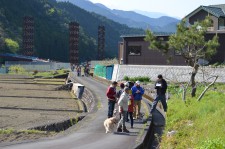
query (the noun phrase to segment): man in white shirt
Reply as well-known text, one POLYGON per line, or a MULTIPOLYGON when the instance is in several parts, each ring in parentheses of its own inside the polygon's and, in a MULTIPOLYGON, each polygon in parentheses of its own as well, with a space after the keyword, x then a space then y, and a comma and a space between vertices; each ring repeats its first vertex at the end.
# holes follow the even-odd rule
POLYGON ((129 90, 130 90, 127 86, 126 88, 125 86, 124 91, 120 97, 119 102, 118 100, 119 110, 121 114, 121 118, 118 124, 117 128, 117 132, 124 132, 129 133, 129 132, 126 128, 125 124, 127 117, 128 106, 128 102, 130 97, 129 94, 129 90), (122 130, 121 128, 122 126, 122 130))

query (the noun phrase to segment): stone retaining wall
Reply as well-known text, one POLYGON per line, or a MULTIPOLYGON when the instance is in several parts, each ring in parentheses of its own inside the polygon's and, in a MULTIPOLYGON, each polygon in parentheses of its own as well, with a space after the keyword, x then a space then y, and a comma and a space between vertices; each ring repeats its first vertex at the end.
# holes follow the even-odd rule
POLYGON ((92 91, 90 91, 86 88, 85 87, 83 95, 82 100, 85 104, 87 112, 90 112, 94 109, 95 103, 96 105, 95 100, 93 94, 90 92, 92 91))
MULTIPOLYGON (((192 72, 192 68, 187 66, 164 66, 144 65, 115 65, 112 80, 114 81, 123 80, 124 76, 132 77, 143 76, 147 76, 151 78, 151 80, 156 80, 158 74, 163 74, 164 78, 170 81, 177 82, 186 82, 190 80, 191 72, 192 72)), ((225 82, 225 68, 221 68, 203 67, 204 68, 200 68, 198 73, 196 76, 196 81, 206 81, 206 79, 212 76, 218 75, 219 77, 217 81, 218 82, 225 82), (204 71, 204 76, 203 74, 204 71)), ((207 81, 210 82, 215 79, 212 78, 207 81)))

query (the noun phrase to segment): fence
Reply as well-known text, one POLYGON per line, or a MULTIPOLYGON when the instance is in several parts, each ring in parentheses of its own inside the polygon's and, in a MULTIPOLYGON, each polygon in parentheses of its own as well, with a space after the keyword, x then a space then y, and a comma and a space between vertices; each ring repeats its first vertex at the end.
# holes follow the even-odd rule
POLYGON ((94 71, 94 75, 105 78, 108 80, 112 80, 112 78, 114 67, 113 65, 106 66, 102 65, 96 65, 94 71))
MULTIPOLYGON (((149 66, 143 65, 115 65, 113 74, 112 79, 114 81, 123 80, 124 76, 133 77, 144 76, 148 76, 152 80, 156 80, 158 74, 162 74, 167 80, 177 82, 186 82, 190 81, 191 71, 192 73, 192 68, 187 66, 159 66, 147 65, 149 66)), ((225 68, 220 67, 220 68, 205 67, 201 68, 200 68, 196 76, 196 81, 202 82, 203 81, 208 81, 210 82, 214 79, 212 78, 208 80, 206 79, 208 78, 218 75, 219 77, 216 82, 225 82, 225 68)))
POLYGON ((13 65, 19 65, 26 69, 24 70, 31 71, 35 71, 33 70, 42 71, 47 71, 61 69, 70 69, 70 64, 68 63, 51 62, 29 62, 13 61, 6 61, 5 63, 5 67, 8 68, 13 65))
POLYGON ((2 73, 3 74, 7 72, 7 69, 5 68, 0 68, 0 75, 2 73))

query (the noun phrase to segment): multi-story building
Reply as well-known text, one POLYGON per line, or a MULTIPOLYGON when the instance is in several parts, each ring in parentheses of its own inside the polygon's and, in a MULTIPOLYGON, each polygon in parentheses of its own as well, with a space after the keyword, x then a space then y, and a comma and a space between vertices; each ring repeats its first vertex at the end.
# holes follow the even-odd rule
MULTIPOLYGON (((118 59, 120 64, 141 65, 186 65, 184 58, 177 53, 173 51, 172 50, 169 54, 173 56, 171 63, 166 62, 168 61, 168 56, 164 55, 161 52, 154 50, 148 48, 150 44, 151 43, 144 41, 145 35, 130 35, 128 36, 121 36, 123 40, 123 41, 119 43, 118 59)), ((212 58, 210 61, 211 64, 216 62, 223 63, 225 60, 225 4, 221 4, 223 5, 201 6, 199 7, 185 17, 189 25, 192 25, 197 21, 205 20, 206 16, 210 16, 213 22, 212 21, 212 26, 208 28, 208 32, 206 35, 206 40, 211 39, 216 34, 218 35, 219 39, 220 46, 217 48, 217 52, 212 58)), ((161 35, 156 35, 157 37, 164 38, 165 42, 166 40, 167 42, 170 35, 168 34, 163 34, 165 35, 159 34, 161 35)))

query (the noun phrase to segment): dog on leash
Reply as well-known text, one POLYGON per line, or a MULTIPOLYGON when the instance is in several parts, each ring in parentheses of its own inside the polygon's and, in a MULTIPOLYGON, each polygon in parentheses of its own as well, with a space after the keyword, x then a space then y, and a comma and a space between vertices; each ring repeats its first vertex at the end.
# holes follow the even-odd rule
POLYGON ((104 125, 106 132, 106 133, 113 132, 113 131, 115 127, 118 122, 118 119, 115 117, 110 117, 112 118, 108 118, 104 121, 104 125))

